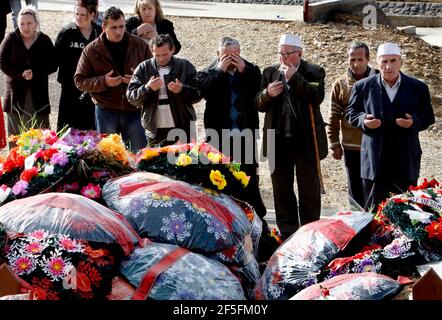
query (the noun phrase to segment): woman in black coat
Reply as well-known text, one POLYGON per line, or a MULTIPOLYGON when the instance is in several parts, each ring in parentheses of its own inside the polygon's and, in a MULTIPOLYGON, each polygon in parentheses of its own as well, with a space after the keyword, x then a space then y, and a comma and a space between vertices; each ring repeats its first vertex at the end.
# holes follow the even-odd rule
POLYGON ((8 34, 5 38, 0 47, 0 69, 5 73, 5 91, 4 110, 7 114, 8 121, 8 133, 16 135, 23 126, 27 129, 31 127, 38 128, 50 128, 49 118, 50 110, 48 83, 48 76, 57 70, 54 46, 50 38, 44 33, 37 31, 38 25, 37 12, 30 8, 24 8, 19 13, 18 17, 19 27, 14 31, 8 34))
POLYGON ((84 47, 99 36, 103 29, 93 22, 96 12, 97 4, 97 0, 79 0, 75 8, 75 21, 64 27, 59 33, 56 39, 55 46, 58 60, 59 70, 57 81, 61 84, 61 92, 58 117, 57 126, 58 131, 67 125, 70 127, 85 130, 95 130, 95 107, 88 93, 83 92, 78 90, 73 80, 79 58, 84 47))
POLYGON ((126 20, 126 30, 131 33, 139 36, 148 41, 153 38, 158 34, 169 34, 172 38, 174 42, 175 50, 174 54, 177 54, 181 50, 181 45, 176 36, 174 29, 173 23, 165 18, 159 0, 136 0, 135 11, 136 16, 130 18, 126 20))

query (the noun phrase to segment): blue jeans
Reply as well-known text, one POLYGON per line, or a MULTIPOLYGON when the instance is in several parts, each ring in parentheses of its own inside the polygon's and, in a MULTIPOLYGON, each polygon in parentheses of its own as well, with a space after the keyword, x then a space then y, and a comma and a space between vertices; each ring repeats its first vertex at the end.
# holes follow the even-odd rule
MULTIPOLYGON (((17 28, 17 17, 20 10, 22 9, 21 0, 10 0, 10 4, 12 11, 12 19, 13 21, 14 29, 17 28)), ((28 5, 33 5, 37 10, 38 8, 38 0, 25 0, 27 6, 28 5)))
POLYGON ((144 129, 141 123, 141 111, 130 112, 128 113, 113 111, 96 105, 95 110, 96 128, 99 133, 121 133, 123 140, 130 145, 129 147, 133 153, 147 146, 147 140, 144 129))

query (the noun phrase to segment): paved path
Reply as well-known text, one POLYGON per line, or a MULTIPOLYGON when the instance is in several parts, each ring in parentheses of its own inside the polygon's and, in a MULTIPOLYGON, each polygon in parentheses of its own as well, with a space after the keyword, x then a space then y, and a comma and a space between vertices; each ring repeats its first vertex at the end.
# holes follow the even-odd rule
MULTIPOLYGON (((162 7, 165 15, 170 16, 204 17, 223 18, 251 19, 256 20, 287 21, 303 21, 303 6, 281 5, 238 4, 234 3, 202 2, 198 1, 181 1, 161 0, 162 7)), ((72 11, 74 6, 71 0, 39 0, 39 10, 72 11)), ((133 13, 135 0, 106 0, 100 2, 104 11, 106 7, 115 6, 120 7, 124 13, 133 13)))

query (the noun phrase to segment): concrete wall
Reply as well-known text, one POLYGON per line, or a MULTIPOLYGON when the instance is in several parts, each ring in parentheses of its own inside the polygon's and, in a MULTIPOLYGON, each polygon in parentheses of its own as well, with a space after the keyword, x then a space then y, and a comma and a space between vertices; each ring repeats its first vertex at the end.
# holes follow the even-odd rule
POLYGON ((365 0, 327 0, 323 1, 309 4, 308 22, 325 22, 331 19, 334 14, 341 12, 350 13, 359 16, 363 17, 363 8, 367 5, 372 5, 379 9, 376 10, 377 18, 377 23, 386 25, 390 25, 389 20, 383 11, 376 5, 375 1, 365 0))
POLYGON ((391 23, 391 25, 396 27, 413 25, 417 27, 442 27, 442 18, 440 17, 424 16, 405 16, 391 15, 387 15, 388 18, 391 23))

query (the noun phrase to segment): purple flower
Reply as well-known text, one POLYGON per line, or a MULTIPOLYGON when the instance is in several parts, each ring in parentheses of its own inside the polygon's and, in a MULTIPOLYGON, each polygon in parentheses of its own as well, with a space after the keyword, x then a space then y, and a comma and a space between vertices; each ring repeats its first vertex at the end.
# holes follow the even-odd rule
POLYGON ((12 189, 12 191, 16 196, 19 195, 26 195, 28 191, 27 190, 29 184, 28 182, 23 180, 18 180, 20 181, 16 182, 12 189))
POLYGON ((131 199, 129 203, 129 210, 132 211, 136 211, 140 210, 143 206, 143 200, 137 197, 132 199, 131 199))
POLYGON ((169 227, 171 233, 174 234, 181 235, 185 230, 184 224, 181 220, 177 219, 171 221, 169 227))
POLYGON ((362 273, 363 272, 376 272, 376 266, 374 262, 371 258, 366 258, 362 260, 361 259, 358 266, 357 267, 358 272, 362 273))
POLYGON ((51 158, 50 163, 53 165, 58 165, 62 167, 66 165, 69 161, 68 157, 65 153, 61 152, 57 152, 59 153, 55 153, 51 158))

